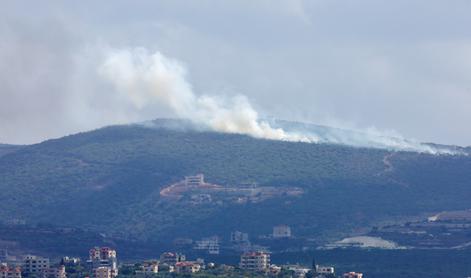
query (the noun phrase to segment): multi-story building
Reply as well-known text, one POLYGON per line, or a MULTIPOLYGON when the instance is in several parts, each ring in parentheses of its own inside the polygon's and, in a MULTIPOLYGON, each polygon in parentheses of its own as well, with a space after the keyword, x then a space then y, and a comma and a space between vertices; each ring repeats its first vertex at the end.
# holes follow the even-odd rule
POLYGON ((28 255, 23 258, 23 272, 29 274, 40 274, 44 272, 45 270, 49 269, 50 263, 48 258, 44 258, 39 256, 29 255, 28 255))
POLYGON ((104 266, 100 266, 98 267, 93 269, 93 277, 96 278, 111 278, 115 277, 114 274, 114 273, 110 267, 104 266))
POLYGON ((273 238, 279 239, 282 238, 289 238, 292 236, 290 227, 286 225, 279 225, 274 227, 273 228, 273 235, 272 233, 273 238))
POLYGON ((247 270, 254 271, 264 271, 268 269, 270 265, 270 254, 266 252, 248 252, 241 255, 240 264, 239 263, 240 268, 247 270))
MULTIPOLYGON (((108 247, 95 247, 89 250, 89 259, 87 263, 94 274, 96 269, 102 267, 106 267, 110 269, 112 277, 116 277, 118 274, 117 258, 117 254, 115 250, 108 247)), ((105 269, 100 269, 100 275, 104 274, 105 269)))
POLYGON ((115 250, 108 247, 95 247, 91 249, 90 248, 89 255, 90 260, 107 260, 112 258, 116 258, 116 252, 115 250))
POLYGON ((178 262, 182 262, 186 260, 186 258, 184 254, 168 252, 164 252, 166 253, 161 254, 160 258, 160 262, 161 264, 165 264, 173 266, 174 265, 178 262))
POLYGON ((191 176, 186 176, 185 179, 185 185, 189 187, 197 187, 204 184, 204 175, 202 174, 197 174, 199 175, 191 176))
POLYGON ((201 270, 201 265, 195 262, 186 261, 184 262, 177 262, 175 265, 175 272, 180 274, 181 273, 195 273, 201 270))
POLYGON ((363 274, 362 273, 352 272, 347 272, 349 273, 344 273, 342 277, 345 278, 362 278, 363 276, 363 274))
POLYGON ((65 266, 63 265, 61 265, 57 267, 53 267, 46 269, 45 268, 41 274, 41 276, 44 278, 66 278, 67 275, 66 274, 65 266))
POLYGON ((219 238, 216 236, 212 236, 214 237, 202 238, 201 240, 195 241, 194 249, 197 250, 204 250, 208 252, 208 254, 217 255, 221 252, 220 251, 219 238))
POLYGON ((13 267, 11 267, 6 264, 1 264, 0 267, 0 278, 21 278, 21 269, 19 266, 13 267))

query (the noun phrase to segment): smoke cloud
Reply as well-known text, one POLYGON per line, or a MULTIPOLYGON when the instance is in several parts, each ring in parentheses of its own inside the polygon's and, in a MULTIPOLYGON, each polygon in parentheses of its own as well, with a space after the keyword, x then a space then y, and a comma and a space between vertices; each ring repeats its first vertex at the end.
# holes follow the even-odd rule
POLYGON ((136 48, 134 49, 118 49, 110 50, 104 62, 99 69, 99 73, 113 84, 119 94, 123 97, 128 98, 137 109, 143 109, 154 104, 163 104, 171 109, 178 117, 186 119, 215 131, 220 132, 248 135, 257 138, 298 142, 317 143, 329 143, 342 144, 360 147, 371 147, 398 150, 422 152, 434 154, 454 154, 455 151, 445 148, 441 148, 404 139, 399 136, 390 137, 380 133, 376 130, 356 131, 349 132, 344 130, 307 128, 303 127, 293 128, 281 128, 280 124, 261 119, 246 96, 238 95, 231 97, 218 97, 195 94, 191 85, 187 80, 187 72, 185 66, 177 60, 166 57, 161 52, 150 53, 144 48, 136 48))
POLYGON ((188 119, 197 124, 205 126, 215 131, 230 133, 245 134, 258 138, 277 140, 309 142, 318 142, 318 138, 314 136, 309 137, 287 132, 280 128, 274 128, 266 121, 260 120, 257 112, 252 106, 246 97, 242 95, 226 98, 203 95, 199 96, 194 93, 191 86, 186 80, 186 71, 180 62, 166 57, 159 52, 151 54, 143 48, 139 48, 132 50, 115 50, 110 53, 101 68, 100 73, 111 81, 121 94, 126 94, 137 108, 141 108, 156 102, 163 103, 172 109, 178 117, 188 119))

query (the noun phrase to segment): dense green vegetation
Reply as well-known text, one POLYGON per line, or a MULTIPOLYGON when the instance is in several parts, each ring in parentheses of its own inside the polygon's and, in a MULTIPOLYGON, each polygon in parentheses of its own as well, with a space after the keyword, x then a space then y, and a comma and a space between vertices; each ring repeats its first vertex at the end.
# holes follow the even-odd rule
POLYGON ((226 238, 231 230, 248 231, 252 236, 269 233, 273 225, 284 223, 292 225, 294 234, 304 236, 336 236, 383 220, 435 211, 469 208, 471 193, 471 159, 467 156, 439 156, 402 152, 392 153, 384 150, 348 147, 337 145, 297 143, 254 139, 246 136, 161 128, 147 128, 135 125, 109 127, 20 148, 0 157, 0 218, 4 220, 21 219, 33 224, 39 222, 53 223, 62 226, 81 227, 108 234, 151 240, 184 236, 193 238, 217 234, 226 238), (238 184, 242 182, 256 182, 261 185, 302 187, 306 193, 301 197, 272 199, 258 204, 211 204, 195 206, 184 203, 173 203, 161 200, 159 192, 162 187, 179 180, 184 176, 202 172, 209 182, 224 184, 238 184), (392 168, 383 162, 387 156, 392 168))
POLYGON ((120 258, 125 259, 138 259, 154 257, 159 255, 162 250, 172 250, 169 243, 155 242, 150 243, 146 242, 139 242, 116 238, 111 238, 103 236, 103 234, 76 228, 68 228, 56 227, 46 224, 40 224, 34 225, 8 225, 0 224, 0 237, 1 241, 0 249, 7 249, 12 253, 22 255, 30 253, 38 254, 49 257, 55 262, 64 256, 83 257, 88 256, 89 249, 95 246, 110 246, 117 248, 120 258))
POLYGON ((23 146, 16 145, 0 144, 0 157, 9 153, 19 150, 23 146))

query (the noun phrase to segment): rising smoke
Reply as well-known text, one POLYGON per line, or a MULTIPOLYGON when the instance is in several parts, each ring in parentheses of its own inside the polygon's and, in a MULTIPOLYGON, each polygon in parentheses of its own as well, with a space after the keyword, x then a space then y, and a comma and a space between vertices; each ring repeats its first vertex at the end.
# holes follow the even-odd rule
POLYGON ((190 120, 194 123, 218 132, 243 134, 258 138, 274 140, 314 143, 332 143, 350 145, 360 147, 369 147, 421 152, 436 154, 455 154, 453 150, 435 147, 397 137, 389 137, 376 132, 367 131, 363 132, 347 132, 343 130, 328 129, 320 130, 300 128, 296 130, 283 128, 269 121, 260 119, 259 115, 246 97, 242 95, 226 98, 203 95, 196 95, 186 78, 186 69, 179 61, 166 57, 161 52, 150 53, 144 48, 111 50, 99 70, 100 74, 112 83, 118 92, 128 98, 136 108, 140 109, 155 103, 163 104, 171 109, 178 117, 190 120))
POLYGON ((198 96, 194 93, 191 86, 185 79, 186 69, 177 61, 166 57, 159 52, 150 55, 145 49, 140 48, 132 50, 118 50, 112 51, 99 71, 111 81, 121 93, 127 94, 130 100, 139 108, 155 101, 162 102, 173 110, 178 117, 188 119, 197 124, 205 126, 215 131, 230 133, 245 134, 258 138, 289 141, 318 142, 318 139, 313 136, 306 137, 296 134, 286 133, 282 128, 274 128, 266 121, 260 120, 258 114, 244 95, 238 95, 228 99, 204 95, 198 96))

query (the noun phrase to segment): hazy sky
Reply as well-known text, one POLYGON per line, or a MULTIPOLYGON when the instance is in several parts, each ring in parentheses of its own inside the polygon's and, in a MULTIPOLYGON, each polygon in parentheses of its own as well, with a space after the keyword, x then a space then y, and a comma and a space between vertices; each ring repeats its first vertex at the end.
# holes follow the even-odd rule
POLYGON ((350 128, 376 128, 382 130, 393 130, 405 136, 423 141, 465 145, 471 145, 471 1, 413 0, 382 0, 239 1, 20 1, 1 1, 0 19, 0 143, 30 143, 112 124, 174 116, 167 106, 157 103, 141 106, 133 105, 100 76, 99 69, 109 49, 123 49, 141 47, 177 60, 185 66, 187 80, 197 94, 220 96, 245 95, 262 116, 304 121, 350 128))

